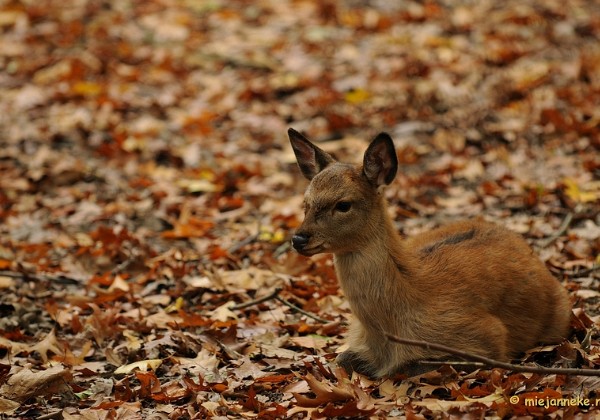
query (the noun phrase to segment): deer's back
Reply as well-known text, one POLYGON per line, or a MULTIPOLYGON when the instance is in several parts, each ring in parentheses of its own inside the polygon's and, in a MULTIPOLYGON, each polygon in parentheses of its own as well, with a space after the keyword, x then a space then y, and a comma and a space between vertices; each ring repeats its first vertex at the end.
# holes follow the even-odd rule
POLYGON ((406 240, 406 245, 417 254, 420 265, 419 281, 424 291, 428 290, 436 298, 431 300, 432 319, 447 314, 449 307, 464 307, 464 311, 454 312, 467 317, 479 313, 489 313, 500 319, 509 332, 509 342, 515 343, 515 347, 507 349, 509 354, 514 354, 536 345, 543 337, 551 340, 566 336, 570 317, 570 304, 566 292, 538 258, 521 236, 502 227, 482 221, 467 221, 452 224, 406 240))

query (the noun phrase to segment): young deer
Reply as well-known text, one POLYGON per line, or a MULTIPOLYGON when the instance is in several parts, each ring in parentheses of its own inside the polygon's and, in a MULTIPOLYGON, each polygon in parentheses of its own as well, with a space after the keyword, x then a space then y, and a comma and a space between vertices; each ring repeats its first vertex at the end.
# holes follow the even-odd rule
POLYGON ((378 135, 365 152, 362 166, 341 163, 291 128, 288 134, 301 171, 310 182, 305 195, 305 219, 292 238, 293 247, 302 255, 309 256, 324 252, 333 253, 338 279, 356 319, 349 327, 349 349, 338 356, 337 362, 348 371, 353 370, 371 377, 389 376, 399 372, 411 375, 425 371, 416 361, 424 359, 443 359, 446 355, 436 351, 388 342, 384 333, 441 344, 500 360, 506 360, 540 343, 558 342, 568 336, 571 308, 567 292, 549 272, 520 236, 499 226, 479 220, 458 222, 408 239, 402 239, 396 231, 388 214, 382 187, 393 182, 398 164, 393 141, 385 132, 378 135))

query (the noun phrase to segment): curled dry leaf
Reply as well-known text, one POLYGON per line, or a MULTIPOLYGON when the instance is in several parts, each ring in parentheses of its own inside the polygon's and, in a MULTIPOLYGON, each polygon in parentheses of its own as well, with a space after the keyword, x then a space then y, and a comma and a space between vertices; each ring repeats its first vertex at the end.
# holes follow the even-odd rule
POLYGON ((21 403, 34 396, 49 396, 70 390, 69 383, 72 379, 72 371, 61 366, 55 366, 43 371, 34 371, 30 369, 24 368, 18 371, 8 378, 5 384, 0 387, 0 396, 9 400, 21 403))
POLYGON ((163 363, 162 359, 151 359, 147 360, 143 360, 125 365, 121 366, 114 371, 115 374, 126 374, 130 373, 135 370, 146 371, 151 370, 155 370, 163 363))
POLYGON ((0 337, 0 347, 4 347, 10 352, 16 355, 22 352, 27 352, 31 353, 36 352, 41 356, 43 362, 47 362, 49 358, 48 354, 51 353, 57 355, 64 355, 64 346, 59 342, 53 329, 40 341, 37 343, 32 345, 25 343, 11 341, 3 337, 0 337))
POLYGON ((304 378, 312 392, 316 395, 314 398, 307 397, 301 394, 294 393, 294 396, 301 407, 317 407, 332 402, 344 401, 355 398, 355 394, 347 386, 333 385, 327 383, 319 380, 310 373, 304 378))

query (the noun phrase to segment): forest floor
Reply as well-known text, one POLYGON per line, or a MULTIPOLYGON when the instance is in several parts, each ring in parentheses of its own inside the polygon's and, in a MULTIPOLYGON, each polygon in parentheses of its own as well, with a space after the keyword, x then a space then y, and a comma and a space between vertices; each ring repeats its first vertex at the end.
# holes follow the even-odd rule
POLYGON ((569 292, 574 306, 570 341, 533 350, 515 363, 600 370, 600 6, 593 0, 422 1, 194 0, 107 1, 93 0, 0 1, 0 417, 60 419, 199 418, 337 418, 556 417, 591 416, 600 414, 600 377, 534 374, 489 367, 468 373, 450 365, 416 378, 397 377, 374 381, 356 374, 350 378, 332 362, 343 343, 350 311, 337 282, 330 254, 304 258, 290 249, 289 238, 302 220, 302 196, 307 183, 299 172, 285 132, 292 126, 344 161, 358 161, 373 135, 384 130, 394 138, 401 171, 386 193, 399 231, 407 237, 453 220, 481 216, 522 234, 569 292))

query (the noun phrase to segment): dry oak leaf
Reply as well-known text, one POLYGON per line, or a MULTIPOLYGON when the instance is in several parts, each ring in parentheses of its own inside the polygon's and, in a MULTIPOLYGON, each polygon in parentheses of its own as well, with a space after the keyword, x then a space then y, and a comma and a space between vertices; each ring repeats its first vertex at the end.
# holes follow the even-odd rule
POLYGON ((0 398, 0 414, 9 416, 13 414, 20 406, 21 405, 17 402, 1 397, 0 398))
POLYGON ((69 388, 68 382, 72 381, 72 374, 70 370, 58 365, 43 371, 34 371, 24 368, 12 375, 0 389, 0 397, 20 403, 21 403, 34 396, 44 396, 62 393, 69 388))
POLYGON ((48 361, 48 353, 51 352, 57 355, 64 356, 63 346, 58 341, 53 328, 46 337, 39 342, 33 345, 27 343, 15 342, 0 336, 0 347, 7 349, 14 355, 24 352, 38 352, 40 355, 44 363, 48 361))
POLYGON ((121 366, 114 371, 114 374, 127 374, 131 372, 136 369, 143 371, 147 371, 150 369, 154 371, 162 364, 162 359, 148 359, 121 366))
POLYGON ((320 381, 310 373, 308 373, 305 378, 311 390, 316 396, 315 398, 310 398, 300 394, 294 393, 293 394, 299 406, 306 407, 317 407, 330 402, 337 402, 355 399, 355 394, 347 387, 336 386, 320 381))

